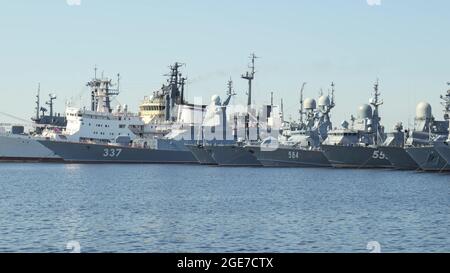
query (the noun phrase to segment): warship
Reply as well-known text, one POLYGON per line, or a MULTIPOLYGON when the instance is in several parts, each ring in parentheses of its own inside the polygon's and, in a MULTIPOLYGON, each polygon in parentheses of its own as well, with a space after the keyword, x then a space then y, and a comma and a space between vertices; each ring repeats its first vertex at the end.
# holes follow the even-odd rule
POLYGON ((374 85, 374 96, 370 101, 370 105, 366 104, 359 106, 357 120, 352 116, 352 123, 350 129, 347 121, 342 122, 342 129, 331 130, 328 134, 327 139, 322 143, 321 148, 333 167, 344 168, 392 168, 387 156, 383 151, 379 150, 379 146, 385 141, 386 135, 384 131, 384 127, 380 124, 381 119, 379 115, 379 107, 384 103, 380 98, 379 85, 378 80, 374 85))
POLYGON ((320 149, 320 145, 327 137, 328 131, 332 129, 332 124, 330 120, 330 112, 335 107, 334 92, 334 83, 332 83, 331 96, 322 94, 318 101, 318 109, 317 109, 315 100, 308 98, 303 101, 303 91, 306 83, 303 83, 300 93, 300 118, 299 123, 294 125, 288 130, 284 130, 282 136, 278 139, 269 138, 265 140, 259 145, 249 145, 245 147, 249 152, 254 154, 257 159, 265 166, 272 167, 331 167, 331 164, 320 149), (303 118, 306 117, 306 122, 303 118))
POLYGON ((233 89, 233 82, 231 78, 227 84, 227 99, 221 104, 219 97, 215 96, 211 99, 211 103, 206 112, 205 117, 200 126, 199 135, 195 144, 186 144, 186 146, 201 165, 217 165, 217 163, 212 156, 208 146, 216 145, 220 143, 224 145, 230 145, 234 143, 234 137, 229 135, 230 130, 227 130, 228 122, 227 110, 229 108, 232 97, 237 96, 233 89), (215 135, 211 136, 210 133, 218 129, 221 130, 216 137, 215 135), (216 139, 221 135, 221 140, 216 139), (217 122, 211 122, 214 118, 217 122))
POLYGON ((260 111, 252 106, 252 83, 255 77, 255 61, 257 58, 255 54, 251 54, 250 59, 251 59, 250 70, 240 77, 248 82, 247 103, 247 107, 246 112, 243 117, 244 129, 244 137, 238 137, 238 128, 243 128, 238 125, 238 121, 243 121, 235 114, 230 114, 230 116, 234 116, 234 126, 233 131, 235 132, 233 144, 222 144, 206 145, 206 150, 211 156, 214 161, 220 166, 243 166, 258 167, 262 166, 253 153, 244 148, 245 146, 250 144, 259 143, 263 138, 271 136, 279 127, 280 116, 272 101, 270 106, 266 106, 260 111), (267 124, 262 127, 261 126, 262 123, 267 124))
MULTIPOLYGON (((448 141, 450 137, 437 134, 430 134, 428 143, 423 144, 419 146, 413 147, 405 147, 406 151, 419 166, 421 170, 425 171, 446 172, 450 171, 450 165, 448 161, 448 149, 449 141, 448 141)), ((446 94, 440 97, 443 101, 442 104, 444 107, 444 116, 447 124, 450 124, 450 90, 448 90, 446 94)), ((450 83, 447 84, 450 86, 450 83)))
POLYGON ((386 154, 389 160, 395 169, 404 170, 417 170, 421 168, 408 153, 405 149, 405 147, 415 147, 429 144, 430 136, 435 135, 447 135, 448 131, 448 122, 444 121, 436 121, 432 113, 432 108, 430 104, 426 102, 420 102, 416 108, 416 114, 413 131, 406 130, 402 132, 403 126, 399 123, 394 129, 399 132, 394 136, 388 135, 387 139, 379 149, 386 154), (400 137, 405 139, 404 144, 399 146, 397 143, 403 143, 401 140, 393 141, 394 137, 400 137), (396 143, 393 146, 392 143, 396 143))
MULTIPOLYGON (((197 106, 184 102, 184 85, 185 79, 179 71, 181 64, 175 63, 169 75, 168 85, 164 85, 157 93, 156 97, 152 100, 156 105, 146 101, 140 108, 140 113, 143 117, 129 112, 127 105, 122 108, 120 104, 114 112, 111 106, 112 97, 119 95, 119 89, 113 89, 111 79, 94 77, 87 85, 91 88, 91 110, 73 108, 69 108, 66 112, 68 124, 64 132, 52 138, 38 141, 43 145, 62 158, 65 162, 74 163, 187 163, 191 164, 198 163, 189 150, 185 147, 183 142, 160 137, 171 131, 174 122, 178 119, 188 119, 198 116, 203 117, 204 105, 197 106), (144 123, 145 117, 149 123, 144 123), (159 121, 162 116, 164 122, 159 121), (163 112, 164 114, 154 113, 163 112)), ((189 121, 186 127, 193 128, 194 121, 189 121)))
POLYGON ((53 94, 49 94, 49 99, 45 104, 49 106, 49 110, 40 104, 40 99, 41 87, 39 83, 36 98, 36 112, 35 116, 31 118, 33 130, 29 133, 25 133, 24 126, 11 126, 11 130, 5 130, 0 133, 0 162, 59 162, 63 160, 52 151, 47 148, 38 142, 38 139, 41 138, 50 132, 63 130, 67 124, 66 117, 54 112, 54 101, 58 98, 53 94))

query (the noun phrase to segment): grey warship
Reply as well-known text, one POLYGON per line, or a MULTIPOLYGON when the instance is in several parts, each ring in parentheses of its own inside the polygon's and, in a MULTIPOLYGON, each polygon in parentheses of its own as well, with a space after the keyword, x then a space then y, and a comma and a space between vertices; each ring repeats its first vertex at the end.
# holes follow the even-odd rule
MULTIPOLYGON (((251 60, 250 71, 240 77, 243 79, 248 81, 248 91, 247 112, 245 116, 245 135, 244 139, 238 139, 235 135, 235 143, 230 145, 207 145, 205 150, 209 153, 218 166, 240 166, 259 167, 263 165, 258 161, 254 154, 245 149, 244 146, 251 142, 250 135, 250 124, 252 100, 252 82, 255 77, 255 66, 256 54, 250 55, 251 60)), ((259 128, 257 139, 252 141, 259 141, 259 128)))
POLYGON ((212 104, 208 108, 205 115, 207 120, 202 120, 199 130, 200 135, 195 144, 186 144, 186 146, 201 165, 218 165, 211 154, 212 152, 209 147, 215 145, 231 145, 235 143, 234 137, 229 137, 227 131, 227 108, 229 107, 231 100, 236 94, 233 89, 233 81, 230 79, 227 84, 227 99, 222 103, 219 101, 214 101, 216 97, 212 100, 212 104), (221 131, 222 133, 222 139, 218 140, 216 136, 209 135, 213 128, 214 130, 218 129, 216 124, 208 124, 208 118, 212 115, 217 114, 218 111, 218 120, 220 121, 219 125, 222 125, 221 131), (209 113, 214 112, 216 113, 209 113))
MULTIPOLYGON (((420 167, 420 169, 424 171, 437 172, 450 172, 450 165, 448 161, 448 149, 449 141, 448 141, 450 137, 441 135, 434 134, 430 134, 429 142, 420 146, 414 147, 405 147, 406 151, 420 167)), ((444 107, 444 116, 448 125, 450 122, 450 90, 447 90, 446 94, 440 97, 443 101, 442 104, 444 107)), ((447 84, 450 86, 450 83, 447 84)))
POLYGON ((378 147, 383 143, 386 138, 384 131, 384 127, 380 124, 379 108, 383 103, 380 97, 378 80, 374 86, 374 95, 370 102, 371 106, 366 104, 359 107, 357 120, 352 117, 352 124, 350 129, 348 122, 344 121, 342 125, 343 129, 332 130, 328 133, 328 137, 324 142, 321 147, 333 167, 342 168, 392 168, 392 165, 384 152, 380 151, 378 147))
MULTIPOLYGON (((387 155, 389 160, 395 169, 404 170, 419 170, 420 166, 414 160, 406 151, 405 147, 414 147, 428 145, 431 135, 447 135, 448 131, 448 122, 444 121, 438 121, 433 117, 431 104, 424 102, 420 102, 416 108, 416 114, 413 132, 406 130, 402 132, 402 126, 400 123, 395 129, 399 132, 394 136, 388 136, 385 142, 379 149, 387 155), (404 145, 391 145, 395 137, 405 138, 404 145)), ((394 143, 403 143, 400 139, 394 143)))
POLYGON ((303 91, 306 83, 303 83, 300 93, 300 121, 289 129, 283 132, 285 138, 275 139, 270 138, 264 141, 259 145, 250 145, 246 146, 247 150, 255 155, 258 160, 266 167, 331 167, 331 164, 320 149, 320 145, 327 137, 328 131, 332 129, 332 124, 330 120, 330 112, 335 107, 334 96, 334 82, 332 86, 331 96, 322 94, 318 101, 318 109, 316 109, 316 100, 308 98, 303 101, 303 91), (306 117, 306 122, 303 118, 306 117))
POLYGON ((39 83, 36 98, 35 116, 31 118, 33 129, 30 133, 24 131, 24 126, 9 126, 12 128, 6 132, 0 133, 0 162, 60 162, 63 160, 52 151, 40 144, 37 140, 53 130, 57 131, 62 130, 66 127, 67 123, 66 117, 54 111, 55 101, 57 97, 53 94, 49 94, 49 100, 44 104, 48 106, 41 105, 41 87, 39 83))

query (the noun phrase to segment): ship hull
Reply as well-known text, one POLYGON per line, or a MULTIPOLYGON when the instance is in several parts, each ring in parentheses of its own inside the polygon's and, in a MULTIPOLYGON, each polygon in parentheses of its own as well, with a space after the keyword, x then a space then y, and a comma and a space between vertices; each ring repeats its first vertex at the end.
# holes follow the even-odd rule
POLYGON ((57 155, 51 150, 47 148, 41 144, 34 138, 30 136, 16 135, 9 135, 3 136, 3 134, 0 138, 0 162, 28 162, 32 163, 37 162, 62 162, 62 158, 57 155))
POLYGON ((361 168, 365 169, 378 168, 394 168, 388 159, 388 158, 383 152, 376 148, 370 147, 349 146, 329 145, 322 145, 322 149, 326 157, 334 168, 361 168))
POLYGON ((318 150, 310 150, 298 149, 290 147, 280 147, 275 150, 267 151, 258 146, 249 146, 245 148, 254 154, 257 159, 263 166, 268 167, 332 167, 331 163, 327 159, 322 151, 318 150))
POLYGON ((406 151, 404 148, 400 147, 379 147, 379 150, 383 152, 387 155, 388 159, 391 163, 395 169, 402 170, 416 170, 420 168, 419 166, 406 151))
POLYGON ((190 151, 165 150, 159 149, 141 148, 137 148, 99 144, 76 143, 44 140, 46 141, 40 141, 43 145, 61 157, 66 163, 124 163, 147 164, 155 163, 168 164, 198 164, 198 162, 190 151))
POLYGON ((444 158, 437 151, 434 146, 428 146, 424 147, 409 147, 405 149, 408 153, 420 167, 423 171, 432 172, 437 172, 450 171, 450 166, 444 158))
POLYGON ((435 147, 436 151, 438 152, 441 157, 445 159, 448 165, 450 165, 450 146, 445 144, 444 145, 435 147))
POLYGON ((194 145, 186 145, 186 147, 190 150, 193 155, 198 161, 201 165, 217 165, 217 163, 211 155, 206 149, 204 146, 194 145))
POLYGON ((210 154, 214 160, 220 166, 229 166, 240 167, 238 166, 260 167, 263 165, 258 161, 255 156, 244 148, 240 146, 232 145, 226 145, 224 146, 208 146, 207 150, 210 154))

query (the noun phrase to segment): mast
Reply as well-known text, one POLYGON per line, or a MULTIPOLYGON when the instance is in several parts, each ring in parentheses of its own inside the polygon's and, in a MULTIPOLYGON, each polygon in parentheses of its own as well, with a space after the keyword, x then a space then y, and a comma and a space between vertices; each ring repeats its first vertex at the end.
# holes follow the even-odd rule
POLYGON ((378 139, 380 131, 380 123, 381 119, 379 116, 379 106, 381 106, 384 102, 380 98, 381 93, 379 91, 379 80, 377 79, 374 85, 374 96, 371 101, 370 103, 374 108, 373 118, 374 122, 375 129, 374 142, 376 144, 378 144, 378 139))
POLYGON ((248 100, 247 105, 250 106, 252 102, 252 80, 253 82, 256 71, 255 73, 255 61, 258 57, 253 53, 250 55, 251 63, 249 67, 251 71, 247 71, 246 74, 241 75, 241 78, 247 80, 248 82, 248 100))
POLYGON ((179 71, 180 67, 184 65, 184 64, 175 61, 175 65, 169 66, 171 73, 164 75, 169 77, 169 82, 168 91, 165 95, 166 99, 166 110, 165 117, 166 121, 172 121, 172 110, 176 103, 185 104, 184 97, 184 87, 186 79, 182 77, 182 75, 179 71))
POLYGON ((230 102, 232 97, 236 95, 236 94, 233 89, 233 82, 231 78, 230 78, 227 84, 227 93, 226 91, 227 98, 223 104, 223 106, 228 106, 230 102))
POLYGON ((331 108, 334 108, 335 106, 335 84, 333 81, 331 84, 331 108))
MULTIPOLYGON (((445 95, 441 95, 440 98, 444 101, 440 103, 444 106, 444 117, 445 119, 450 121, 450 89, 449 89, 445 95)), ((450 82, 447 82, 447 85, 450 87, 450 82)))
POLYGON ((300 108, 299 112, 300 116, 300 124, 302 125, 304 121, 304 116, 303 118, 304 112, 304 104, 303 106, 304 100, 303 94, 306 84, 308 83, 304 82, 302 85, 300 92, 300 108))
POLYGON ((53 101, 57 98, 56 95, 50 94, 49 95, 49 101, 45 103, 48 105, 49 105, 50 109, 50 115, 49 115, 52 119, 53 117, 53 105, 54 105, 53 101))
POLYGON ((251 70, 246 72, 246 74, 241 75, 241 78, 247 80, 248 82, 248 91, 247 96, 248 94, 247 109, 247 114, 245 118, 245 136, 246 140, 249 140, 249 136, 250 134, 249 129, 250 113, 250 109, 252 102, 252 81, 254 80, 255 72, 255 62, 256 58, 259 58, 253 53, 250 55, 251 63, 249 67, 250 69, 251 70))
MULTIPOLYGON (((444 107, 444 117, 449 123, 449 129, 450 127, 450 89, 449 89, 445 95, 441 95, 441 99, 443 100, 442 104, 444 107)), ((450 142, 450 129, 447 141, 450 142)), ((446 84, 450 87, 450 82, 449 82, 446 84)))
POLYGON ((39 82, 38 87, 36 98, 36 115, 35 120, 38 121, 40 117, 40 84, 39 82))
POLYGON ((180 79, 181 91, 180 100, 180 104, 183 105, 185 104, 185 97, 184 99, 185 93, 184 91, 185 85, 187 78, 183 77, 180 79))

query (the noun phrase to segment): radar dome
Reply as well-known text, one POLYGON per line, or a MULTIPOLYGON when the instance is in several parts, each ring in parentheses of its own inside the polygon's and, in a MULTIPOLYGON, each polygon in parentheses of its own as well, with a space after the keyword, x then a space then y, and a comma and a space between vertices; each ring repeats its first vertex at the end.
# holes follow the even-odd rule
POLYGON ((311 98, 306 98, 308 99, 305 99, 303 104, 305 109, 316 109, 316 102, 315 100, 311 98))
POLYGON ((366 104, 362 105, 358 108, 358 118, 361 119, 371 119, 373 115, 372 107, 370 105, 366 104))
POLYGON ((432 108, 430 104, 426 102, 421 102, 417 105, 416 110, 416 118, 419 119, 430 119, 432 116, 432 108))
POLYGON ((211 98, 211 103, 213 103, 215 105, 221 105, 221 101, 220 96, 216 95, 213 95, 211 98))
POLYGON ((329 96, 324 95, 320 97, 318 101, 318 105, 321 106, 329 106, 331 105, 331 101, 329 96))

